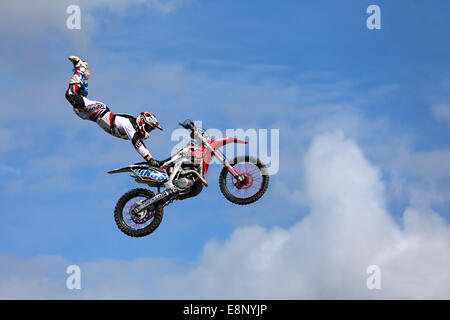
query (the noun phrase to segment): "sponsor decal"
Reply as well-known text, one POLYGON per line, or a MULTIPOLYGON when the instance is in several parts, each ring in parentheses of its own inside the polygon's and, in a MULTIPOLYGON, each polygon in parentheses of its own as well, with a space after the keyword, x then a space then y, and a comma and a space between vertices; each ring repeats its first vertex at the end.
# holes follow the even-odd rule
POLYGON ((86 108, 88 112, 92 112, 100 109, 105 109, 105 106, 102 104, 94 104, 86 106, 86 108))
POLYGON ((144 179, 153 180, 160 182, 166 180, 167 176, 165 173, 157 171, 145 169, 134 169, 133 171, 140 177, 144 179))

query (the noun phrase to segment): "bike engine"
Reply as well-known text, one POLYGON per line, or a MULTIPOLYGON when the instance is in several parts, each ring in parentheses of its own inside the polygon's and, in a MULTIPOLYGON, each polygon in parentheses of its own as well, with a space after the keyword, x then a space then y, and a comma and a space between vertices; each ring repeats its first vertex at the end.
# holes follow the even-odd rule
POLYGON ((194 180, 187 177, 181 177, 173 182, 174 185, 179 188, 184 190, 185 189, 192 187, 194 183, 194 180))
POLYGON ((188 173, 177 180, 177 183, 173 183, 178 187, 183 188, 181 192, 179 193, 178 194, 177 199, 182 200, 184 199, 193 197, 197 195, 202 191, 203 187, 203 183, 193 174, 188 173))

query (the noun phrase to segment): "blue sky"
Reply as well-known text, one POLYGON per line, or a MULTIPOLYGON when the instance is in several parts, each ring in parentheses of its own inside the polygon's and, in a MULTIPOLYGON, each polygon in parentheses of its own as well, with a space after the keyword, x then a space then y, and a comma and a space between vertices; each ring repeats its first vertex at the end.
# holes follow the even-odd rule
MULTIPOLYGON (((319 279, 309 273, 321 260, 321 235, 334 218, 330 214, 356 186, 367 176, 368 193, 361 193, 362 199, 374 191, 384 213, 369 215, 360 221, 361 210, 343 206, 349 213, 336 221, 336 234, 348 234, 343 242, 329 238, 334 244, 359 239, 356 231, 373 216, 382 217, 373 224, 382 225, 391 218, 395 224, 377 230, 377 238, 389 238, 384 232, 398 233, 403 240, 426 234, 409 227, 407 216, 418 212, 418 224, 431 226, 427 231, 448 238, 450 175, 450 85, 448 1, 398 1, 258 1, 133 0, 127 1, 78 1, 44 2, 39 7, 21 0, 2 11, 0 27, 9 32, 1 35, 0 56, 4 76, 0 88, 0 102, 3 114, 0 123, 0 200, 3 205, 0 229, 0 254, 4 262, 0 275, 6 284, 0 288, 2 297, 26 297, 25 289, 13 296, 7 272, 32 273, 39 282, 51 273, 47 297, 72 295, 64 291, 65 265, 80 264, 83 270, 116 266, 118 262, 135 266, 143 258, 150 268, 161 260, 179 270, 162 276, 158 289, 146 283, 139 287, 146 297, 179 297, 174 284, 178 280, 182 293, 197 289, 199 296, 223 297, 218 288, 198 285, 192 279, 218 276, 217 284, 227 276, 213 265, 226 256, 231 271, 252 252, 266 247, 264 239, 305 239, 318 246, 315 251, 294 241, 282 250, 299 250, 312 267, 303 269, 301 260, 285 261, 295 276, 319 279), (272 177, 267 195, 249 207, 237 207, 223 198, 218 187, 219 167, 213 166, 207 176, 210 186, 194 199, 175 202, 165 209, 164 221, 154 234, 138 240, 123 235, 114 224, 113 211, 116 201, 125 191, 138 186, 126 174, 110 176, 105 171, 141 160, 130 143, 107 135, 95 124, 78 118, 63 96, 72 72, 68 55, 78 55, 90 62, 89 98, 105 102, 114 112, 136 114, 145 109, 156 114, 166 131, 153 133, 147 145, 156 158, 166 158, 176 142, 169 140, 179 121, 189 118, 202 121, 206 128, 280 129, 280 171, 272 177), (65 9, 71 2, 81 5, 82 30, 67 30, 65 9), (366 29, 366 8, 372 3, 381 7, 381 30, 366 29), (339 182, 350 191, 342 195, 338 186, 328 199, 326 191, 339 182), (314 217, 320 217, 310 233, 302 231, 314 217), (323 210, 321 203, 336 200, 336 206, 323 210), (348 177, 336 175, 347 171, 347 165, 341 166, 341 157, 348 160, 348 177), (318 173, 329 170, 330 176, 321 177, 318 173), (16 264, 23 267, 11 271, 16 264)), ((291 291, 275 290, 262 297, 379 297, 349 287, 339 296, 332 273, 323 271, 330 276, 329 289, 322 283, 299 284, 291 291)), ((83 297, 105 297, 104 282, 90 281, 83 297)), ((240 281, 253 283, 241 291, 245 298, 259 297, 252 276, 260 271, 250 272, 240 281)), ((414 253, 421 258, 422 250, 411 245, 411 253, 388 264, 394 271, 414 253)), ((410 292, 399 285, 385 296, 409 297, 410 292)), ((355 247, 355 266, 367 262, 355 247)), ((429 291, 431 297, 449 297, 449 291, 429 291)), ((443 270, 450 270, 448 260, 432 261, 443 270)), ((229 286, 224 297, 238 297, 236 287, 229 286)), ((378 246, 371 261, 390 250, 378 246)), ((121 274, 110 271, 111 282, 121 283, 121 274)), ((441 253, 449 253, 448 244, 440 247, 441 253)), ((368 203, 354 196, 354 204, 368 203)), ((442 270, 445 280, 450 281, 449 274, 442 270)), ((339 262, 326 260, 340 269, 339 262)), ((417 293, 425 290, 417 283, 417 293)))

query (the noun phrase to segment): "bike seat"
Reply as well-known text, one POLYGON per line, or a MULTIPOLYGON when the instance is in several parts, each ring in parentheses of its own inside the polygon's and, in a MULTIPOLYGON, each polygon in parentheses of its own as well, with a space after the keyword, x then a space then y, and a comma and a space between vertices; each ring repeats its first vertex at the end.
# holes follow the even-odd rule
POLYGON ((134 165, 142 165, 151 166, 146 162, 139 162, 137 163, 132 164, 134 165))

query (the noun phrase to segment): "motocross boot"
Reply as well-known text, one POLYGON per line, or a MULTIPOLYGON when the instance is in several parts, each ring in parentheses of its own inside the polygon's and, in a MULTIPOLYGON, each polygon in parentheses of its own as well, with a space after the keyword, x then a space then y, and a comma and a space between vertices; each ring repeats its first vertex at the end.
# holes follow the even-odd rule
POLYGON ((82 81, 86 86, 89 76, 90 76, 90 72, 91 71, 87 70, 88 64, 87 62, 83 60, 76 56, 69 56, 68 58, 74 65, 74 75, 71 79, 69 83, 69 84, 73 84, 80 85, 82 81))

